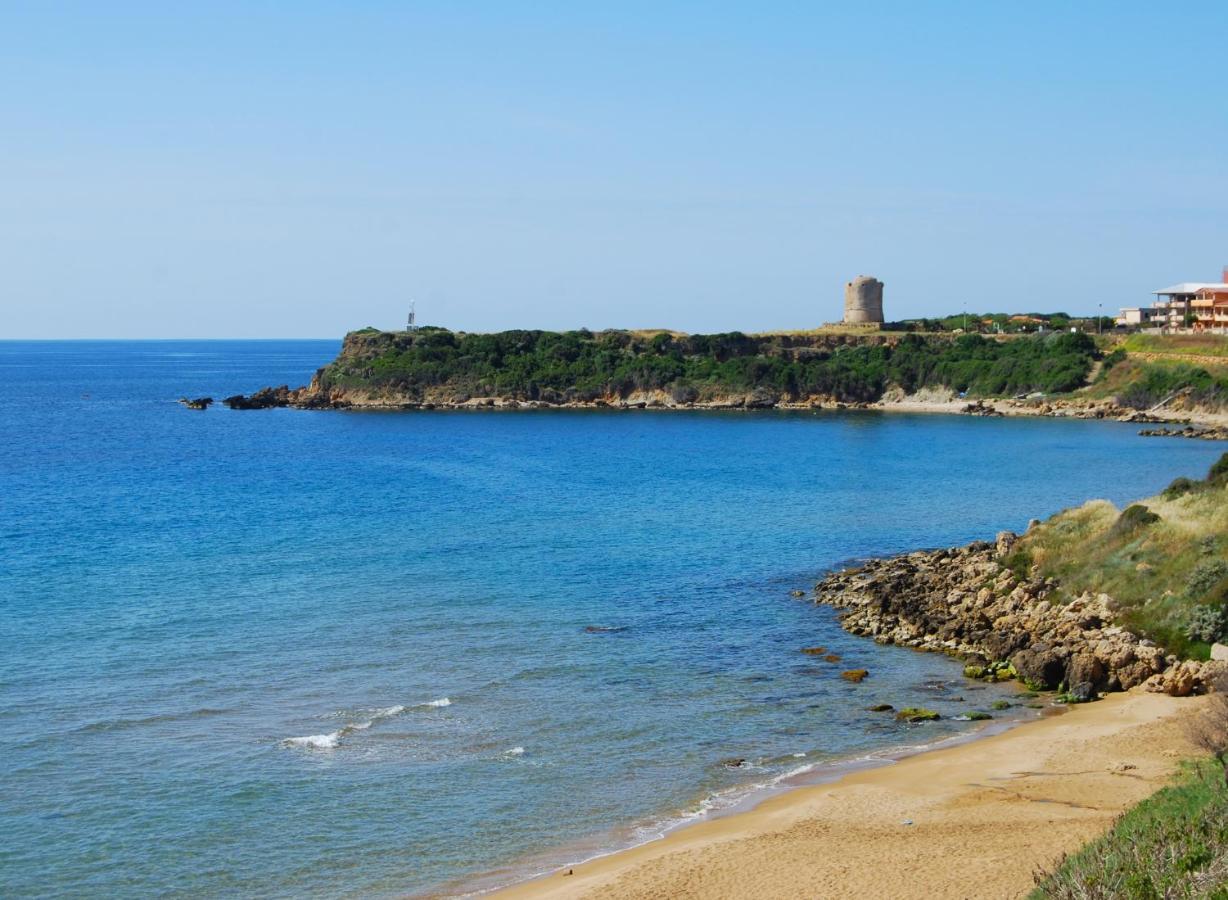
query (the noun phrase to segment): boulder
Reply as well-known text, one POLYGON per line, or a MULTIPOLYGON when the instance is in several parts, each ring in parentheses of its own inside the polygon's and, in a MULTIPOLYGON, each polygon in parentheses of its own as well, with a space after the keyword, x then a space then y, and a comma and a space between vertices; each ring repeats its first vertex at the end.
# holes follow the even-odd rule
MULTIPOLYGON (((1065 680, 1068 685, 1090 685, 1092 689, 1105 686, 1106 676, 1104 664, 1095 656, 1087 651, 1076 652, 1071 658, 1066 669, 1065 680)), ((1072 686, 1071 692, 1075 691, 1072 686)))
POLYGON ((1009 660, 1020 678, 1029 684, 1051 689, 1056 688, 1066 676, 1066 661, 1064 655, 1048 644, 1039 643, 1016 653, 1009 660))
POLYGON ((1067 692, 1066 697, 1069 701, 1081 703, 1092 701, 1095 697, 1095 689, 1092 681, 1082 681, 1073 684, 1067 692))

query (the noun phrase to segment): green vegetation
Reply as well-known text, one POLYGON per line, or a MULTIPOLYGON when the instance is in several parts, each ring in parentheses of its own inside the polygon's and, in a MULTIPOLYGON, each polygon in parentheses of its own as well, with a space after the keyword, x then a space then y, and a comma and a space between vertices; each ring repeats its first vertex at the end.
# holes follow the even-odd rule
POLYGON ((1056 578, 1060 582, 1054 599, 1063 603, 1086 591, 1107 593, 1120 604, 1119 622, 1182 656, 1206 659, 1211 642, 1228 639, 1228 457, 1226 453, 1212 468, 1205 480, 1178 479, 1158 496, 1119 512, 1107 501, 1095 501, 1061 513, 1019 539, 1005 563, 1018 575, 1056 578))
POLYGON ((1051 331, 1067 331, 1073 326, 1082 329, 1110 331, 1114 326, 1112 317, 1103 317, 1098 323, 1095 317, 1085 318, 1073 317, 1063 312, 1048 313, 1034 312, 1018 314, 1000 312, 990 313, 962 312, 944 317, 911 319, 883 324, 883 330, 894 331, 938 332, 1025 333, 1037 332, 1040 328, 1051 331))
POLYGON ((1059 333, 999 340, 972 334, 957 337, 881 336, 860 339, 837 335, 681 335, 669 332, 569 332, 513 331, 494 334, 455 333, 442 329, 423 329, 413 333, 352 332, 340 357, 319 373, 321 386, 364 389, 416 399, 428 391, 445 390, 454 397, 501 396, 525 400, 588 401, 642 391, 666 391, 680 404, 731 393, 743 393, 764 404, 817 397, 849 402, 875 401, 894 385, 909 393, 925 388, 945 388, 978 396, 1071 391, 1083 384, 1098 353, 1094 341, 1085 334, 1059 333))
POLYGON ((1228 790, 1218 765, 1208 762, 1189 766, 1175 785, 1162 789, 1121 816, 1111 831, 1076 853, 1065 857, 1051 874, 1039 876, 1032 900, 1108 900, 1112 898, 1138 898, 1146 900, 1174 897, 1228 899, 1228 790))
POLYGON ((1192 355, 1212 357, 1223 357, 1228 362, 1228 341, 1221 336, 1207 334, 1201 335, 1168 335, 1134 334, 1127 337, 1121 345, 1125 351, 1135 353, 1192 355))
MULTIPOLYGON (((1224 366, 1196 364, 1183 360, 1179 357, 1148 360, 1131 357, 1119 347, 1107 355, 1099 377, 1089 392, 1089 398, 1115 396, 1122 405, 1145 410, 1181 392, 1183 396, 1182 405, 1218 408, 1228 405, 1228 357, 1224 366)), ((1127 343, 1135 337, 1153 337, 1135 335, 1127 343)))

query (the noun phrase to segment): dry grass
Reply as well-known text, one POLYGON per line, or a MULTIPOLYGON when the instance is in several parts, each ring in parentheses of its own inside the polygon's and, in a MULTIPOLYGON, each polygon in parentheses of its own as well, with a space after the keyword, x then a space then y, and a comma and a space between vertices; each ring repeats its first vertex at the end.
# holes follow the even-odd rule
POLYGON ((1106 501, 1094 501, 1058 514, 1022 538, 1008 558, 1008 565, 1022 578, 1034 572, 1060 581, 1057 599, 1067 602, 1085 591, 1108 593, 1122 606, 1121 622, 1180 655, 1206 659, 1210 645, 1190 638, 1187 633, 1193 612, 1200 606, 1224 603, 1223 585, 1192 585, 1192 575, 1216 560, 1228 560, 1228 485, 1194 481, 1184 494, 1149 498, 1122 512, 1106 501))

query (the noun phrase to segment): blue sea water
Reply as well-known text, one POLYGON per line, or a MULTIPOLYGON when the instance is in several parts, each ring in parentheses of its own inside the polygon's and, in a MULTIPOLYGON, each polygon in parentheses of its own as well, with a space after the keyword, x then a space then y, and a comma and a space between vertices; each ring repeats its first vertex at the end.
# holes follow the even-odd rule
POLYGON ((174 399, 304 381, 338 350, 336 341, 0 343, 0 435, 0 893, 6 896, 403 895, 493 883, 639 838, 794 771, 957 734, 966 722, 908 726, 863 710, 875 702, 933 705, 948 715, 989 703, 997 690, 959 684, 956 662, 857 640, 840 631, 831 613, 788 595, 849 558, 970 541, 1098 495, 1120 502, 1153 493, 1176 475, 1201 475, 1222 449, 1205 442, 1145 439, 1122 423, 843 413, 414 412, 186 411, 174 399), (818 643, 843 656, 838 666, 798 653, 818 643), (860 686, 838 678, 845 666, 872 671, 860 686))

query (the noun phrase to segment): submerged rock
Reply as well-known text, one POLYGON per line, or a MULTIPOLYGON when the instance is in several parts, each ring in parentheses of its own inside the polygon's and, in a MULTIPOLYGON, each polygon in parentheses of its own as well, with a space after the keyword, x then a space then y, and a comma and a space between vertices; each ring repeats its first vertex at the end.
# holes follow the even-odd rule
POLYGON ((935 711, 923 708, 909 707, 897 712, 895 718, 898 720, 914 723, 937 720, 941 718, 939 714, 935 711))
POLYGON ((841 673, 841 677, 846 680, 855 683, 859 683, 865 679, 868 675, 868 670, 864 669, 854 669, 852 670, 847 670, 841 673))
POLYGON ((192 399, 185 397, 181 397, 177 402, 189 409, 196 410, 205 410, 214 402, 212 397, 203 397, 192 399))

